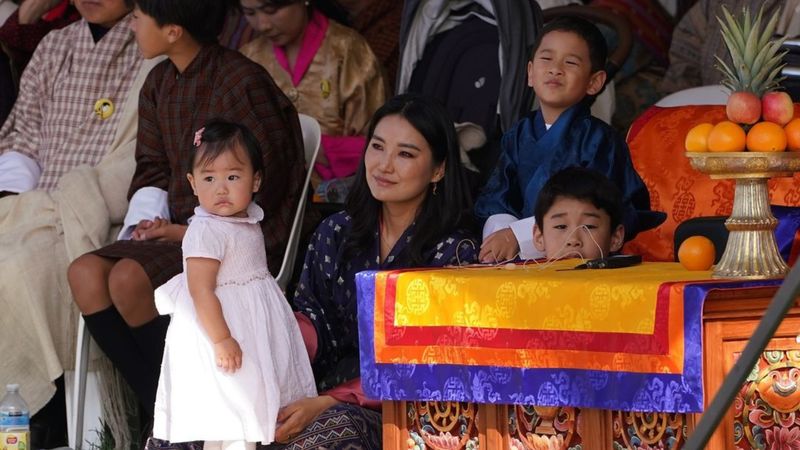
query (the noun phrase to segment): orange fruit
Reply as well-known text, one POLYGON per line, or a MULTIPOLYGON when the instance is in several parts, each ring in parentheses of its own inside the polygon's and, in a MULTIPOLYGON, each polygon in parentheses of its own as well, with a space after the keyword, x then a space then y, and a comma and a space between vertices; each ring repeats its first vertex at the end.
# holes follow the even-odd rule
POLYGON ((772 122, 759 122, 752 126, 748 132, 746 138, 746 146, 748 150, 756 152, 781 152, 785 150, 787 146, 787 136, 782 126, 772 122))
POLYGON ((683 241, 680 246, 678 252, 678 261, 688 270, 707 270, 713 265, 715 258, 715 246, 711 240, 703 236, 692 236, 683 241))
POLYGON ((702 123, 690 129, 685 138, 685 149, 689 152, 704 152, 708 151, 708 137, 711 131, 714 127, 714 125, 710 123, 702 123))
POLYGON ((800 118, 795 118, 785 125, 784 130, 786 134, 787 144, 788 150, 793 151, 800 151, 800 118))
POLYGON ((716 124, 708 135, 708 150, 712 152, 729 152, 744 151, 746 143, 746 136, 745 132, 741 126, 731 121, 723 121, 716 124))

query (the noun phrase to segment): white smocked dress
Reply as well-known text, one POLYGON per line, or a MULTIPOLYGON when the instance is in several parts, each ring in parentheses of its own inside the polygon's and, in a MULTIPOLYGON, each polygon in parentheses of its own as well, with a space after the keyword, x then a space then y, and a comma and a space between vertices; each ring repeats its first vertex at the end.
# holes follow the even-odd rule
POLYGON ((215 216, 198 207, 183 240, 184 273, 177 275, 156 290, 156 306, 161 314, 173 314, 167 335, 155 407, 153 437, 174 442, 239 440, 268 443, 273 441, 278 409, 290 402, 317 394, 310 364, 296 320, 281 290, 267 268, 263 233, 258 223, 263 217, 263 210, 252 202, 245 218, 215 216), (233 337, 238 341, 243 355, 241 368, 232 374, 223 372, 216 366, 213 345, 197 318, 194 304, 189 292, 185 274, 186 260, 190 256, 220 260, 216 292, 221 304, 224 316, 233 337))

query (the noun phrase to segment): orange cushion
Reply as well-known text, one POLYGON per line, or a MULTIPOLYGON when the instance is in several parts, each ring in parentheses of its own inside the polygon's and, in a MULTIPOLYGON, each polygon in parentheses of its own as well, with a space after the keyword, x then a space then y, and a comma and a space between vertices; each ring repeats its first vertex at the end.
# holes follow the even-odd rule
MULTIPOLYGON (((685 157, 684 140, 689 129, 702 122, 716 123, 726 119, 725 106, 714 105, 661 108, 654 106, 649 109, 632 124, 627 139, 634 166, 644 181, 650 193, 652 209, 666 212, 668 217, 664 223, 655 229, 641 233, 624 247, 627 253, 641 254, 646 261, 674 261, 673 236, 678 224, 690 218, 704 216, 729 215, 733 207, 734 185, 731 180, 714 180, 690 167, 689 159, 685 157)), ((800 175, 796 174, 793 178, 772 179, 769 184, 771 205, 800 206, 800 175)), ((800 117, 800 105, 795 104, 795 115, 800 117)))

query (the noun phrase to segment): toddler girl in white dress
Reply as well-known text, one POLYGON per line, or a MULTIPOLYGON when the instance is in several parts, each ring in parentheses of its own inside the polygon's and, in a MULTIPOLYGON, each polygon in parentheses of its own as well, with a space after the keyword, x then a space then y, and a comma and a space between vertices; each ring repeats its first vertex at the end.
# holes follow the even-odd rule
POLYGON ((209 123, 195 134, 191 171, 187 177, 199 202, 182 243, 184 271, 156 290, 156 306, 161 314, 173 314, 167 335, 155 407, 153 437, 173 442, 206 441, 205 448, 255 448, 255 442, 269 443, 273 441, 279 407, 300 399, 317 395, 313 375, 297 322, 280 288, 268 271, 262 230, 258 224, 265 212, 250 199, 260 186, 263 169, 262 154, 253 135, 242 125, 216 120, 209 123))

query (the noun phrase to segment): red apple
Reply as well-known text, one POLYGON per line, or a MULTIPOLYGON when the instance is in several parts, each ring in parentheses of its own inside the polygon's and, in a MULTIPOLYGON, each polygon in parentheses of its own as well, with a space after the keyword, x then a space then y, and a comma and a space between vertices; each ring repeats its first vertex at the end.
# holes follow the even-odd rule
POLYGON ((794 113, 793 103, 791 97, 785 92, 772 91, 763 95, 762 100, 762 113, 765 121, 773 122, 783 126, 793 119, 794 113))
POLYGON ((730 121, 743 124, 751 124, 755 123, 760 119, 762 111, 762 101, 754 94, 750 92, 737 91, 732 93, 729 98, 727 103, 726 110, 727 116, 730 121))

